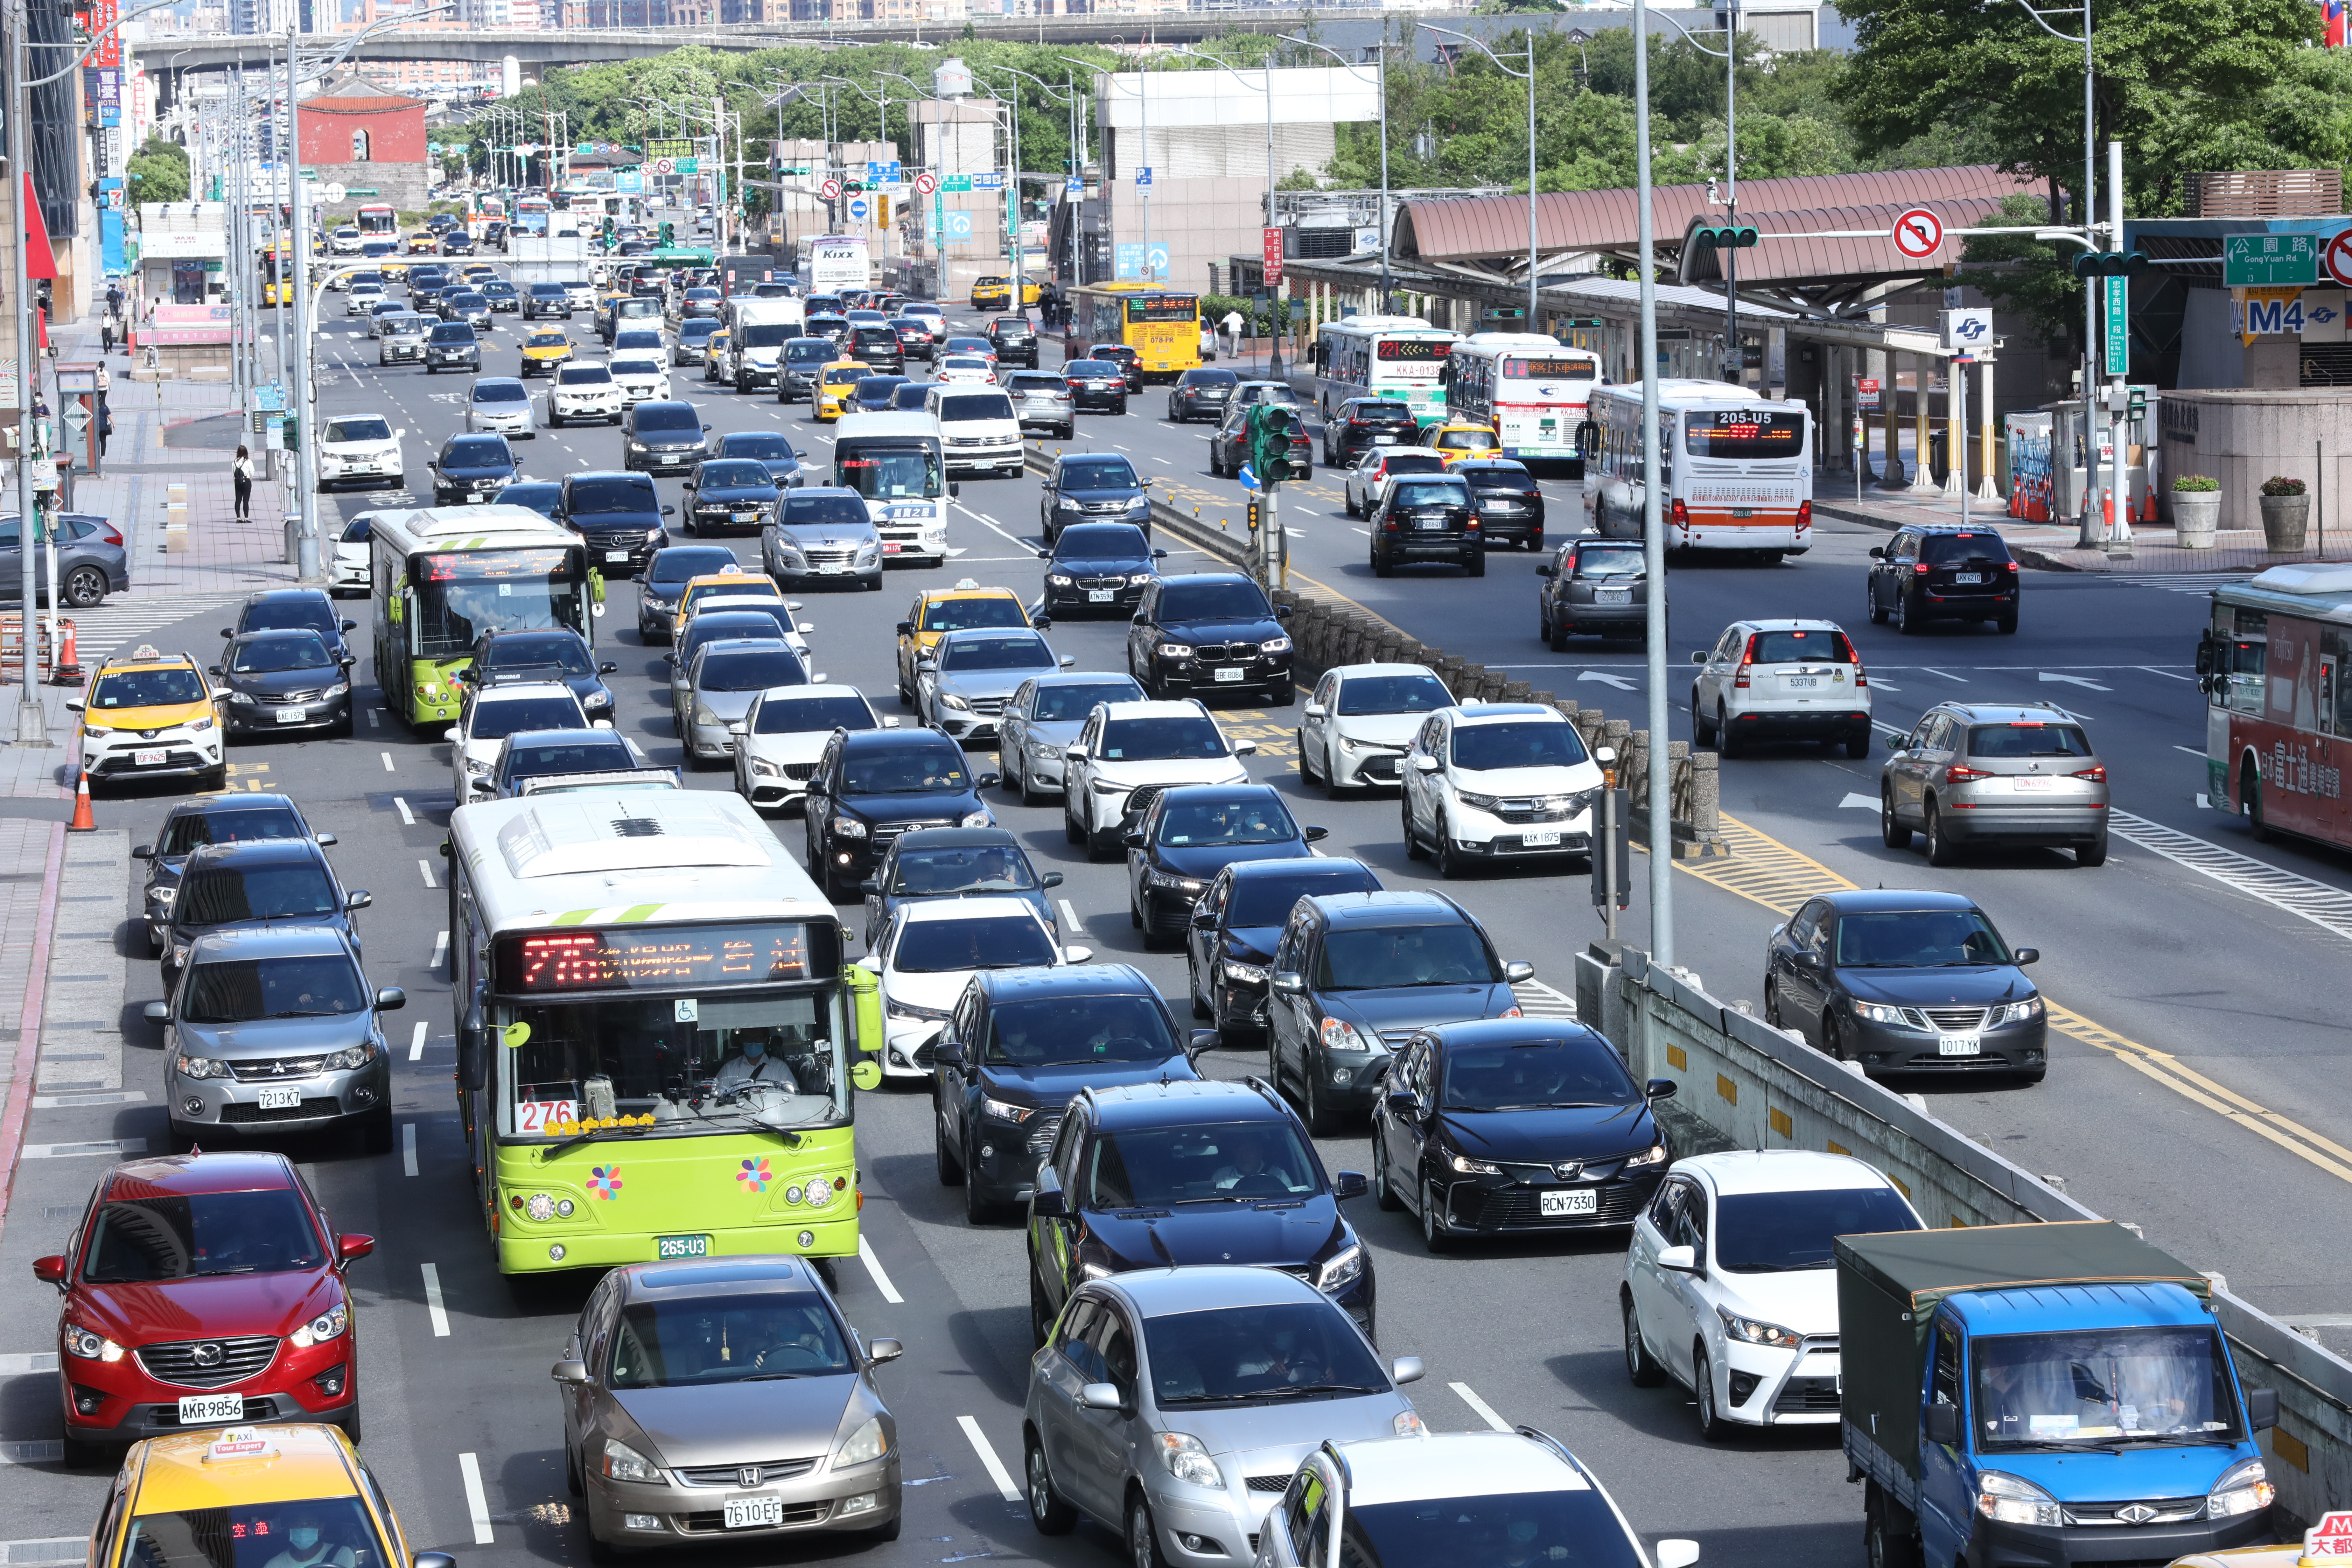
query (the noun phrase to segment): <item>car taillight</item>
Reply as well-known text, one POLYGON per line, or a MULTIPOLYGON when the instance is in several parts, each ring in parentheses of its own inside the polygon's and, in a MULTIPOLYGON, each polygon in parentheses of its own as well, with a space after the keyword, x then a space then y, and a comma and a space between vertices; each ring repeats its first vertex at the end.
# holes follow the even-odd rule
POLYGON ((1987 778, 1992 776, 1989 772, 1955 763, 1948 771, 1948 781, 1955 783, 1962 783, 1987 778))
POLYGON ((1929 563, 1925 562, 1916 563, 1914 567, 1915 574, 1925 575, 1928 574, 1931 569, 1929 563))
POLYGON ((2019 564, 2014 559, 2006 563, 2006 568, 2008 572, 2013 574, 2019 571, 2019 564))
MULTIPOLYGON (((1674 526, 1686 529, 1689 525, 1688 510, 1684 500, 1678 498, 1673 500, 1671 507, 1671 521, 1674 526)), ((1747 684, 1744 678, 1739 684, 1747 684)))
POLYGON ((1744 660, 1737 668, 1734 684, 1737 689, 1746 689, 1751 686, 1750 676, 1752 666, 1744 660))
POLYGON ((2106 783, 2106 771, 2102 765, 2074 772, 2072 776, 2075 778, 2092 782, 2106 783))
POLYGON ((1867 688, 1868 680, 1864 668, 1858 661, 1853 664, 1853 685, 1857 689, 1867 688))

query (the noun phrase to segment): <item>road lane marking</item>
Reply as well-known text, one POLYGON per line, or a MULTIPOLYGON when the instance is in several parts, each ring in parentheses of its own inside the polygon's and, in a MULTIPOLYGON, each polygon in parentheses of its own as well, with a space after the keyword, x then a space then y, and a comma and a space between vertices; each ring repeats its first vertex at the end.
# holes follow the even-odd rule
POLYGON ((399 813, 404 826, 415 826, 415 819, 412 810, 403 796, 394 796, 394 803, 399 813))
POLYGON ((2352 940, 2352 894, 2126 812, 2110 810, 2110 832, 2134 845, 2215 880, 2235 890, 2309 921, 2339 937, 2352 940))
POLYGON ((416 1122, 410 1121, 403 1124, 403 1161, 404 1176, 414 1178, 419 1174, 416 1149, 416 1122))
POLYGON ((892 1304, 903 1304, 904 1299, 896 1288, 865 1236, 861 1235, 858 1241, 858 1257, 878 1290, 887 1301, 892 1304))
POLYGON ((427 889, 437 889, 437 884, 428 859, 420 859, 417 863, 425 884, 427 889))
POLYGON ((457 1457, 477 1544, 491 1544, 494 1538, 477 1456, 471 1452, 464 1452, 457 1457))
POLYGON ((1015 546, 1034 549, 1030 543, 1010 532, 992 520, 970 509, 957 501, 951 503, 955 510, 987 527, 1015 546))
POLYGON ((384 771, 389 772, 394 771, 394 765, 392 754, 388 752, 380 752, 384 771))
POLYGON ((421 1265, 425 1298, 433 1334, 436 1337, 447 1337, 450 1331, 436 1264, 426 1262, 421 1265))
POLYGON ((439 969, 446 963, 449 933, 446 930, 436 933, 436 938, 429 967, 436 970, 439 969))
POLYGON ((1919 667, 1927 673, 1937 676, 1948 680, 1964 684, 1968 683, 1965 678, 1950 674, 1943 670, 1927 667, 1919 667))
POLYGON ((1084 927, 1068 898, 1064 898, 1057 900, 1066 928, 1074 931, 1083 931, 1084 927))
POLYGON ((367 720, 372 730, 380 726, 380 714, 373 707, 365 710, 367 720))
POLYGON ((427 1036, 428 1026, 426 1023, 420 1021, 415 1025, 407 1060, 416 1061, 421 1059, 427 1036))
POLYGON ((2179 674, 2152 666, 2135 667, 2146 672, 2181 681, 2193 681, 2196 678, 2192 676, 2179 674))
POLYGON ((958 1422, 1004 1500, 1009 1502, 1019 1502, 1023 1495, 990 1443, 975 1418, 970 1415, 959 1415, 958 1422))
POLYGON ((1448 1386, 1485 1421, 1491 1429, 1501 1432, 1510 1432, 1515 1429, 1505 1420, 1465 1383, 1454 1382, 1448 1386))

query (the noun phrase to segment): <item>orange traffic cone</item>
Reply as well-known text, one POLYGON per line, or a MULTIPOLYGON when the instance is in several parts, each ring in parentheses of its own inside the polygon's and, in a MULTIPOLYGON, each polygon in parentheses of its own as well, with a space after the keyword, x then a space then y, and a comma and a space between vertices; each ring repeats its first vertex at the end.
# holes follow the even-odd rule
POLYGON ((2150 526, 2157 525, 2158 519, 2154 486, 2150 485, 2143 489, 2142 523, 2150 526))
POLYGON ((83 671, 79 662, 77 631, 75 624, 70 618, 60 618, 58 624, 58 646, 51 679, 52 684, 61 686, 77 685, 82 679, 83 671))
POLYGON ((74 816, 67 827, 69 832, 92 832, 97 830, 92 807, 88 772, 85 768, 79 773, 74 816))

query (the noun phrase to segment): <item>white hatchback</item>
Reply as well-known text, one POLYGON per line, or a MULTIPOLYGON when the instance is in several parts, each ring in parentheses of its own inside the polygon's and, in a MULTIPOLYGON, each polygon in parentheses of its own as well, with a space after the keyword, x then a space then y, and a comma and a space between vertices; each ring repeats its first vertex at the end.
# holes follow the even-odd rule
POLYGON ((1836 1425, 1840 1419, 1839 1313, 1832 1244, 1837 1236, 1923 1229, 1921 1217, 1884 1173, 1853 1157, 1793 1149, 1701 1153, 1678 1160, 1634 1225, 1620 1290, 1626 1369, 1635 1385, 1653 1386, 1670 1379, 1694 1390, 1702 1435, 1717 1441, 1734 1426, 1836 1425))
POLYGON ((1403 756, 1430 713, 1457 705, 1452 694, 1433 671, 1419 664, 1366 663, 1327 669, 1307 699, 1297 736, 1301 779, 1320 784, 1332 794, 1359 786, 1399 784, 1403 756))
POLYGON ((1474 861, 1583 858, 1591 853, 1601 774, 1575 726, 1555 708, 1533 704, 1486 704, 1435 712, 1422 722, 1402 767, 1402 829, 1409 858, 1432 857, 1442 879, 1462 875, 1474 861))
POLYGON ((743 719, 729 726, 734 740, 735 790, 758 810, 783 811, 801 802, 825 745, 835 730, 864 731, 898 726, 898 715, 880 715, 856 687, 841 684, 776 687, 757 696, 743 719))
POLYGON ((532 403, 525 384, 516 377, 484 377, 477 379, 469 391, 465 426, 470 432, 498 433, 515 437, 533 437, 532 403))
POLYGON ((885 1077, 923 1078, 931 1068, 917 1060, 917 1051, 941 1029, 941 1023, 977 971, 1052 966, 1089 962, 1093 951, 1083 946, 1061 947, 1030 900, 1012 895, 919 899, 901 905, 889 918, 873 945, 872 953, 858 963, 878 975, 887 1047, 882 1056, 885 1077))
POLYGON ((658 355, 639 353, 625 357, 616 356, 608 361, 609 369, 620 388, 625 409, 640 402, 666 399, 669 396, 669 383, 667 366, 658 355))
POLYGON ((1066 753, 1063 777, 1066 836, 1070 844, 1085 844, 1090 858, 1107 858, 1118 851, 1123 817, 1132 791, 1145 785, 1226 784, 1249 782, 1242 759, 1256 752, 1255 742, 1229 740, 1199 700, 1110 702, 1096 707, 1066 753))
POLYGON ((1691 686, 1690 703, 1695 744, 1716 744, 1724 757, 1738 756, 1749 741, 1792 739, 1843 743, 1849 758, 1868 757, 1873 740, 1872 697, 1865 671, 1846 634, 1832 621, 1802 619, 1738 621, 1726 629, 1713 647, 1690 656, 1698 671, 1691 686))

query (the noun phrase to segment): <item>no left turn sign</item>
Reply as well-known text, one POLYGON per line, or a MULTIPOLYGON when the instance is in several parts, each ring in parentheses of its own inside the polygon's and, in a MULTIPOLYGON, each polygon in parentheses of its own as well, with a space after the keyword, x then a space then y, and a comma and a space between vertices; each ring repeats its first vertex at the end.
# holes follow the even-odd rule
POLYGON ((2329 242, 2323 254, 2323 265, 2329 275, 2339 285, 2352 289, 2352 228, 2336 234, 2329 242))
POLYGON ((837 179, 828 178, 823 182, 820 187, 820 194, 826 200, 837 199, 842 194, 842 183, 837 179))
POLYGON ((1944 242, 1943 226, 1937 215, 1927 209, 1911 209, 1901 214, 1895 222, 1891 234, 1892 241, 1900 253, 1912 259, 1925 259, 1933 256, 1941 248, 1944 242))
POLYGON ((938 175, 929 172, 924 172, 918 174, 914 183, 918 195, 928 196, 935 194, 939 187, 938 175))

